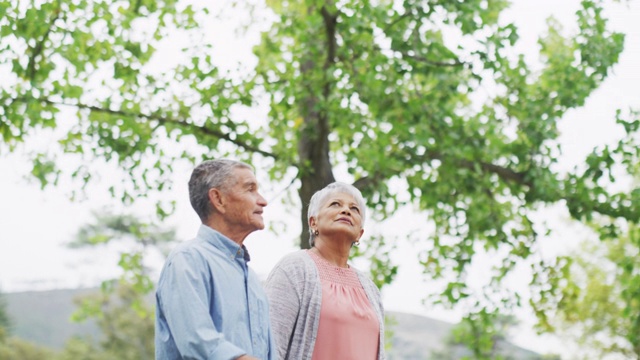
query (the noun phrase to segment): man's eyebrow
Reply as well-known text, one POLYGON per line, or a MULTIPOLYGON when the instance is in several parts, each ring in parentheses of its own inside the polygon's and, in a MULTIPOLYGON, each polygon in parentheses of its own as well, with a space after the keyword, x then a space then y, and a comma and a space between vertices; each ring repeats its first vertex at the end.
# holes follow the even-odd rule
POLYGON ((257 189, 258 185, 257 182, 252 180, 248 180, 244 183, 244 187, 247 188, 256 187, 257 189))

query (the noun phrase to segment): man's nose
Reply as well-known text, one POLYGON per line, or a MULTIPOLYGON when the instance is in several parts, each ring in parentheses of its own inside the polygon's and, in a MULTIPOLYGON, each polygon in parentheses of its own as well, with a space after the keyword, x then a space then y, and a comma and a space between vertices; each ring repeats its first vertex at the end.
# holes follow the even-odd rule
POLYGON ((261 206, 266 207, 268 205, 267 201, 262 195, 258 193, 258 199, 257 203, 261 206))

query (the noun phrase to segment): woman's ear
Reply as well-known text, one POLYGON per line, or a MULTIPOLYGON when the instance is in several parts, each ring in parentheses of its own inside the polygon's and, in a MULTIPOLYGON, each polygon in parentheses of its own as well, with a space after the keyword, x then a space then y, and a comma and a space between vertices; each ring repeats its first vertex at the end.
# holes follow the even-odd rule
POLYGON ((226 212, 225 211, 224 202, 224 197, 222 193, 219 189, 215 188, 211 188, 208 192, 208 197, 210 202, 217 212, 222 213, 226 212))
POLYGON ((308 221, 309 225, 310 228, 314 228, 317 224, 316 218, 312 216, 313 217, 310 217, 308 221))

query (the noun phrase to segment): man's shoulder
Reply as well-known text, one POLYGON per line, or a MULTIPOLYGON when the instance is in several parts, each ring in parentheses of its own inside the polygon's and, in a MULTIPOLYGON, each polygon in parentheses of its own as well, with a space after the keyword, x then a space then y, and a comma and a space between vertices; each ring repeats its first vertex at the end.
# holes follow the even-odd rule
POLYGON ((175 258, 181 257, 194 258, 202 258, 206 257, 207 253, 214 252, 216 251, 215 247, 211 246, 207 246, 207 242, 196 237, 196 238, 181 242, 172 249, 167 258, 167 260, 171 260, 175 258))
POLYGON ((183 241, 177 244, 171 251, 169 255, 170 256, 179 253, 192 251, 194 247, 196 242, 195 238, 189 240, 183 241))

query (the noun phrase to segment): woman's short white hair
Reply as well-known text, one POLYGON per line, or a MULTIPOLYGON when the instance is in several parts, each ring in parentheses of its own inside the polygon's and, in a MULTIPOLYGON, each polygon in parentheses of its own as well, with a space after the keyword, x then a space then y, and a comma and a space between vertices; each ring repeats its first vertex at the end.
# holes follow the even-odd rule
MULTIPOLYGON (((362 221, 362 226, 364 226, 366 215, 366 203, 360 191, 352 185, 340 182, 333 182, 315 193, 310 200, 307 217, 309 221, 312 217, 317 218, 321 206, 327 199, 330 196, 337 193, 345 193, 350 195, 354 198, 360 209, 362 221)), ((310 234, 309 243, 312 248, 315 242, 315 235, 310 226, 309 230, 310 234)))

